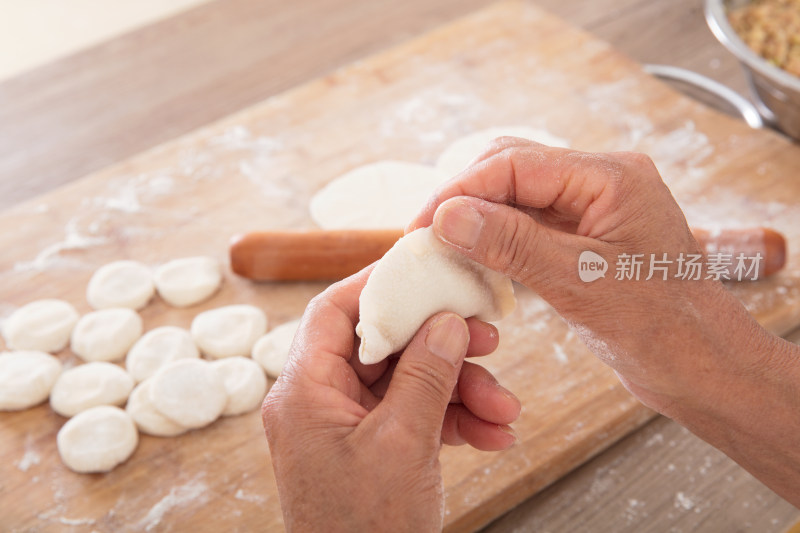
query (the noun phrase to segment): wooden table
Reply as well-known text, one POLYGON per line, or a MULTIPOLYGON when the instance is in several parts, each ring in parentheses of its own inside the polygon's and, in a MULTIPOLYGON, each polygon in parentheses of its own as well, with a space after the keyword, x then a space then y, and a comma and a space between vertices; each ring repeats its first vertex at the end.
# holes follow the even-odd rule
MULTIPOLYGON (((279 2, 272 0, 217 0, 0 84, 0 209, 64 184, 352 61, 489 3, 484 0, 444 0, 436 2, 375 0, 279 2)), ((669 420, 658 419, 498 520, 489 530, 617 531, 670 530, 716 531, 751 528, 755 531, 782 531, 800 516, 800 512, 770 492, 728 459, 669 420)), ((715 42, 703 23, 700 0, 559 0, 538 0, 538 4, 605 39, 638 61, 681 65, 709 75, 743 91, 744 83, 735 61, 715 42)))

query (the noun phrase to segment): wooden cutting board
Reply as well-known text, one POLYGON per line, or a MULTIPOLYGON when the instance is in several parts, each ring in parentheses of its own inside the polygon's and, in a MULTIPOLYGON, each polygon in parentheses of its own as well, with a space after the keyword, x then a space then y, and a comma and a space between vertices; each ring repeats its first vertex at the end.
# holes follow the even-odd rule
MULTIPOLYGON (((65 298, 86 313, 84 289, 93 269, 113 259, 134 258, 153 265, 184 255, 209 254, 225 260, 228 240, 235 233, 258 229, 311 227, 308 199, 329 180, 358 165, 386 158, 432 163, 447 143, 462 135, 489 126, 524 125, 543 128, 585 150, 640 150, 651 154, 695 225, 768 224, 786 233, 792 254, 787 270, 772 279, 731 287, 761 322, 778 334, 798 325, 800 210, 790 203, 800 192, 800 149, 773 133, 749 131, 744 125, 696 104, 642 73, 640 68, 606 45, 525 3, 501 3, 422 37, 262 103, 194 133, 154 149, 0 215, 0 317, 26 302, 43 297, 65 298)), ((131 460, 107 475, 76 475, 58 460, 54 436, 65 421, 45 405, 21 413, 0 413, 0 530, 75 531, 230 531, 279 530, 283 523, 259 413, 224 419, 207 428, 168 440, 144 436, 131 460)), ((498 352, 483 362, 524 402, 517 428, 523 443, 504 453, 485 453, 463 448, 446 448, 442 453, 447 499, 447 527, 451 530, 477 529, 648 420, 653 414, 629 396, 609 370, 595 360, 545 302, 518 286, 519 308, 500 325, 502 340, 498 352)), ((326 287, 318 283, 252 284, 228 273, 223 290, 210 301, 187 310, 172 309, 158 299, 141 312, 147 329, 168 324, 188 327, 195 313, 232 302, 257 304, 267 311, 272 327, 301 315, 307 302, 326 287)), ((59 355, 68 365, 77 362, 68 349, 59 355)))

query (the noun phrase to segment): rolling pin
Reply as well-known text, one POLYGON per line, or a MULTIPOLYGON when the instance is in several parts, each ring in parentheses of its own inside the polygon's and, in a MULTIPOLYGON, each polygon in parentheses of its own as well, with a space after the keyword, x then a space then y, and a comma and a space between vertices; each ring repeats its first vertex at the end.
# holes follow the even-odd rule
MULTIPOLYGON (((403 230, 311 230, 307 231, 274 231, 254 232, 233 237, 230 247, 230 261, 233 272, 248 279, 260 281, 305 281, 338 280, 353 274, 382 257, 403 234, 403 230)), ((692 232, 706 254, 725 253, 734 255, 744 253, 746 257, 754 257, 756 253, 762 254, 759 277, 771 275, 783 267, 786 260, 786 243, 783 235, 769 228, 753 228, 727 229, 713 231, 695 228, 692 232)))

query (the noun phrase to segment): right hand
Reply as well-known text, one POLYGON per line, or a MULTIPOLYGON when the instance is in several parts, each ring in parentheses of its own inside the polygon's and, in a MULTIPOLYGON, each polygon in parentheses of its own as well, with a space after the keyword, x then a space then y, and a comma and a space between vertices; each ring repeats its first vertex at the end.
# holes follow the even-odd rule
POLYGON ((443 185, 410 227, 432 225, 438 238, 461 253, 532 288, 545 299, 575 328, 587 346, 618 373, 623 384, 642 402, 672 418, 724 452, 795 505, 800 505, 800 417, 800 348, 766 332, 717 280, 686 281, 670 277, 622 281, 615 279, 613 263, 620 254, 664 254, 673 261, 681 253, 700 253, 681 211, 650 160, 639 154, 590 154, 547 147, 521 139, 505 138, 497 140, 476 162, 450 182, 443 185), (611 263, 606 277, 587 284, 578 277, 578 256, 587 249, 596 252, 611 263))
POLYGON ((679 254, 701 253, 682 213, 649 157, 631 153, 592 154, 545 146, 518 138, 500 138, 462 173, 441 186, 408 229, 431 225, 440 240, 467 256, 530 287, 552 305, 576 330, 588 347, 616 371, 627 388, 649 406, 678 418, 681 414, 669 408, 688 397, 701 404, 717 402, 731 372, 746 372, 752 362, 718 356, 733 336, 758 340, 768 336, 717 280, 686 281, 674 278, 674 267, 665 281, 657 274, 648 281, 650 253, 675 261, 679 254), (578 256, 587 249, 596 252, 610 264, 605 277, 589 284, 578 278, 578 256), (645 254, 640 280, 616 280, 614 264, 620 254, 645 254), (697 376, 705 376, 699 391, 697 376))

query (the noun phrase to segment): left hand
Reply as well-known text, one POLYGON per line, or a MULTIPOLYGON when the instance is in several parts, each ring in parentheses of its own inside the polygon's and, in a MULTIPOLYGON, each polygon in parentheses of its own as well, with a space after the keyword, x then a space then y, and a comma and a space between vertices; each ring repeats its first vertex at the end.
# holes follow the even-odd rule
POLYGON ((457 445, 467 443, 480 450, 502 450, 512 446, 517 438, 508 425, 518 417, 521 403, 481 366, 463 360, 466 356, 484 356, 498 347, 497 329, 476 319, 464 319, 452 313, 440 313, 427 320, 400 357, 365 366, 358 361, 354 328, 358 318, 358 297, 369 275, 368 269, 331 287, 309 304, 291 348, 289 361, 265 400, 262 412, 287 530, 324 530, 328 531, 381 530, 427 531, 442 528, 444 501, 439 454, 442 443, 457 445))

